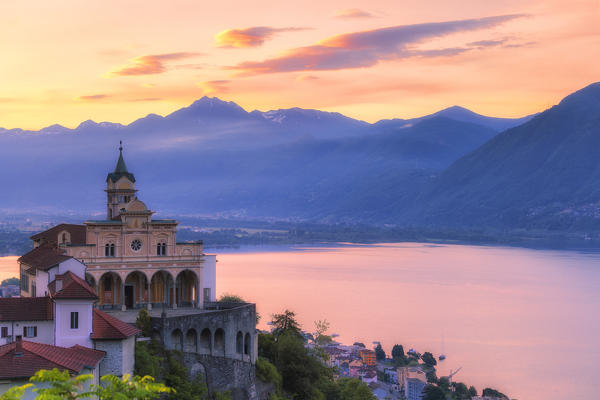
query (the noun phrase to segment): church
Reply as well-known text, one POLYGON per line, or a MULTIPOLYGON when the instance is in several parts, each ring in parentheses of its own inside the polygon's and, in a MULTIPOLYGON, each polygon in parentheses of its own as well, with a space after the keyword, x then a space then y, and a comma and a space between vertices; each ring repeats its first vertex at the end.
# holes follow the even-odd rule
POLYGON ((184 307, 202 308, 205 302, 215 301, 216 269, 216 256, 204 254, 201 241, 180 243, 176 238, 177 221, 170 219, 154 219, 152 211, 137 197, 136 180, 126 165, 121 144, 115 169, 106 176, 106 220, 87 220, 82 224, 61 224, 31 237, 34 249, 20 258, 21 297, 44 296, 36 282, 44 279, 45 270, 63 259, 73 258, 86 265, 85 279, 98 294, 98 308, 103 309, 117 309, 122 310, 166 306, 171 308, 184 307))

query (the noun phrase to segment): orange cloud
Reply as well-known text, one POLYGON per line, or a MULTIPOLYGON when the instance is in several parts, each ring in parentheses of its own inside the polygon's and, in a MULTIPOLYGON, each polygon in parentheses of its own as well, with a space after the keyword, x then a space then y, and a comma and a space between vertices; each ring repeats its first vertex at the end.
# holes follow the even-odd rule
POLYGON ((211 81, 205 81, 198 84, 198 87, 202 89, 203 95, 207 95, 225 93, 229 91, 229 88, 226 86, 232 81, 228 80, 213 80, 211 81))
POLYGON ((368 12, 355 8, 351 9, 346 9, 338 11, 335 15, 336 18, 346 19, 359 18, 372 18, 376 17, 372 14, 368 12))
POLYGON ((106 98, 109 97, 107 94, 96 94, 92 95, 86 95, 80 96, 76 99, 83 101, 92 101, 101 100, 106 98))
POLYGON ((200 53, 186 52, 178 52, 172 53, 140 56, 131 60, 130 64, 116 69, 108 73, 108 77, 119 76, 131 76, 142 75, 159 74, 165 72, 168 67, 164 64, 168 61, 179 60, 194 57, 200 55, 200 53))
POLYGON ((415 49, 415 45, 430 40, 461 32, 491 28, 525 15, 503 15, 484 18, 398 26, 338 35, 326 39, 315 45, 302 47, 289 50, 281 56, 257 62, 251 61, 243 62, 228 69, 238 70, 243 75, 255 75, 282 72, 303 71, 336 70, 352 68, 370 67, 382 60, 388 60, 415 57, 435 57, 456 55, 477 48, 485 47, 481 41, 477 47, 472 46, 424 50, 415 49))
POLYGON ((225 30, 215 35, 215 42, 217 47, 228 48, 242 48, 257 47, 263 45, 266 40, 270 39, 278 33, 305 30, 308 28, 290 27, 282 28, 262 27, 253 27, 242 29, 231 29, 225 30))

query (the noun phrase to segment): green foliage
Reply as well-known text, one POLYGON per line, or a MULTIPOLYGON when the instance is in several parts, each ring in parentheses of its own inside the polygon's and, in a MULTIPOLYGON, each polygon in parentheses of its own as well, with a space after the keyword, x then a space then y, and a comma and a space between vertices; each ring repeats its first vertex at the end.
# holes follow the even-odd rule
POLYGON ((434 356, 429 352, 425 352, 421 357, 422 361, 427 365, 431 367, 432 367, 438 364, 434 356))
POLYGON ((218 301, 220 302, 237 303, 245 303, 245 300, 241 297, 237 295, 233 294, 225 293, 220 297, 218 301))
POLYGON ((21 400, 24 395, 26 390, 33 386, 33 384, 24 384, 26 385, 12 387, 0 396, 0 400, 21 400))
POLYGON ((444 392, 448 392, 450 388, 450 381, 448 377, 444 376, 443 376, 438 379, 438 385, 444 392))
POLYGON ((405 357, 405 355, 404 350, 402 345, 395 344, 392 349, 392 353, 391 354, 393 359, 404 359, 405 357))
POLYGON ((472 397, 476 397, 477 395, 477 391, 475 387, 474 386, 470 386, 468 390, 469 390, 469 395, 472 397))
POLYGON ((131 377, 127 374, 122 378, 110 375, 101 377, 105 386, 97 387, 95 394, 97 395, 99 400, 125 400, 129 399, 142 400, 146 400, 158 398, 161 394, 174 393, 173 389, 168 387, 161 383, 157 383, 153 377, 149 376, 140 377, 138 376, 131 377))
POLYGON ((56 368, 51 370, 43 370, 37 371, 30 381, 37 384, 43 383, 45 387, 36 387, 32 383, 12 388, 0 396, 0 400, 21 400, 27 389, 32 388, 37 400, 76 400, 90 398, 102 400, 148 400, 158 398, 161 394, 174 392, 173 390, 161 383, 155 382, 154 378, 148 376, 142 377, 125 375, 122 379, 112 375, 106 375, 102 379, 105 386, 96 385, 89 382, 94 377, 89 374, 71 377, 68 371, 60 371, 56 368))
POLYGON ((150 337, 151 335, 151 327, 150 316, 146 309, 142 308, 139 312, 135 323, 136 327, 142 331, 142 335, 146 337, 150 337))
POLYGON ((164 358, 159 356, 156 343, 153 341, 151 342, 136 342, 135 347, 135 359, 134 372, 136 375, 143 376, 150 375, 148 376, 158 377, 162 376, 160 369, 164 358))
POLYGON ((310 355, 304 345, 304 342, 301 337, 292 331, 288 331, 279 335, 277 342, 277 358, 276 365, 282 377, 283 389, 290 393, 294 393, 294 399, 316 399, 322 397, 322 392, 318 389, 322 380, 333 380, 332 370, 326 367, 315 357, 310 355))
POLYGON ((457 400, 468 400, 472 397, 471 396, 467 387, 464 383, 460 382, 456 383, 453 382, 452 385, 454 389, 453 397, 457 400))
POLYGON ((435 369, 432 369, 426 372, 427 383, 437 383, 438 381, 438 380, 435 369))
POLYGON ((273 331, 276 336, 285 333, 292 333, 300 336, 300 326, 295 318, 296 313, 287 309, 283 313, 279 314, 273 314, 271 322, 274 328, 273 331))
POLYGON ((375 347, 376 358, 378 361, 382 361, 385 360, 386 356, 385 352, 382 347, 381 344, 377 344, 376 349, 375 347))
POLYGON ((228 391, 224 392, 215 392, 213 395, 213 400, 232 400, 231 393, 228 391))
POLYGON ((258 354, 270 361, 272 363, 277 363, 277 344, 275 336, 273 334, 269 334, 259 333, 258 338, 258 354))
POLYGON ((20 282, 18 277, 13 277, 12 278, 8 278, 3 280, 0 284, 0 286, 15 285, 17 285, 18 286, 20 282))
POLYGON ((375 400, 376 398, 372 393, 368 386, 363 382, 357 379, 349 378, 340 378, 337 383, 340 388, 340 400, 375 400))
POLYGON ((259 356, 255 364, 256 372, 256 377, 264 382, 273 382, 278 392, 281 390, 282 384, 282 378, 278 371, 276 367, 264 358, 259 356))
POLYGON ((494 389, 490 388, 484 388, 482 392, 482 396, 485 397, 485 396, 494 397, 505 398, 507 399, 508 397, 502 393, 494 389))
POLYGON ((91 374, 79 375, 72 378, 67 370, 61 371, 55 368, 51 370, 40 370, 36 372, 34 376, 30 378, 30 382, 35 383, 47 383, 48 387, 42 388, 38 387, 32 390, 37 393, 36 399, 45 400, 57 400, 61 399, 74 400, 78 399, 89 398, 93 396, 93 391, 83 392, 84 388, 88 382, 94 377, 91 374))
POLYGON ((429 384, 425 388, 424 387, 422 400, 446 400, 446 396, 443 390, 437 386, 429 384))
POLYGON ((167 385, 175 389, 176 393, 168 397, 169 399, 178 400, 194 400, 207 398, 208 390, 200 374, 193 380, 189 380, 187 369, 179 359, 181 355, 179 352, 172 351, 167 353, 166 368, 164 379, 167 385))

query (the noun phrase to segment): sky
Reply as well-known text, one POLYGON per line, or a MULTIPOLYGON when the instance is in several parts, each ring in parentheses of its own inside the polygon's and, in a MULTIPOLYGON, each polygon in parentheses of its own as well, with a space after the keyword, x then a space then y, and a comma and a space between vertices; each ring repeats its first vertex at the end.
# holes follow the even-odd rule
POLYGON ((546 109, 570 93, 600 79, 600 0, 579 1, 533 0, 402 1, 356 0, 217 2, 185 0, 156 1, 118 0, 56 0, 52 1, 2 0, 0 7, 0 128, 39 129, 56 123, 72 128, 86 120, 129 123, 150 113, 165 115, 206 95, 236 102, 248 111, 296 107, 334 111, 370 122, 392 117, 405 118, 422 116, 456 104, 489 116, 518 117, 546 109))

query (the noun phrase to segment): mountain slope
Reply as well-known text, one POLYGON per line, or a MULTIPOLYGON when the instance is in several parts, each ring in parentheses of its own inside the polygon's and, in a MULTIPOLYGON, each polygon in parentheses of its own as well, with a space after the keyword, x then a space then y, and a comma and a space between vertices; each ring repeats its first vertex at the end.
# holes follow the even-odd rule
POLYGON ((586 229, 600 226, 600 159, 598 151, 600 147, 600 83, 596 83, 568 96, 555 106, 522 125, 503 132, 476 150, 455 162, 422 194, 411 208, 402 213, 402 220, 434 225, 457 226, 486 226, 552 229, 586 229))

